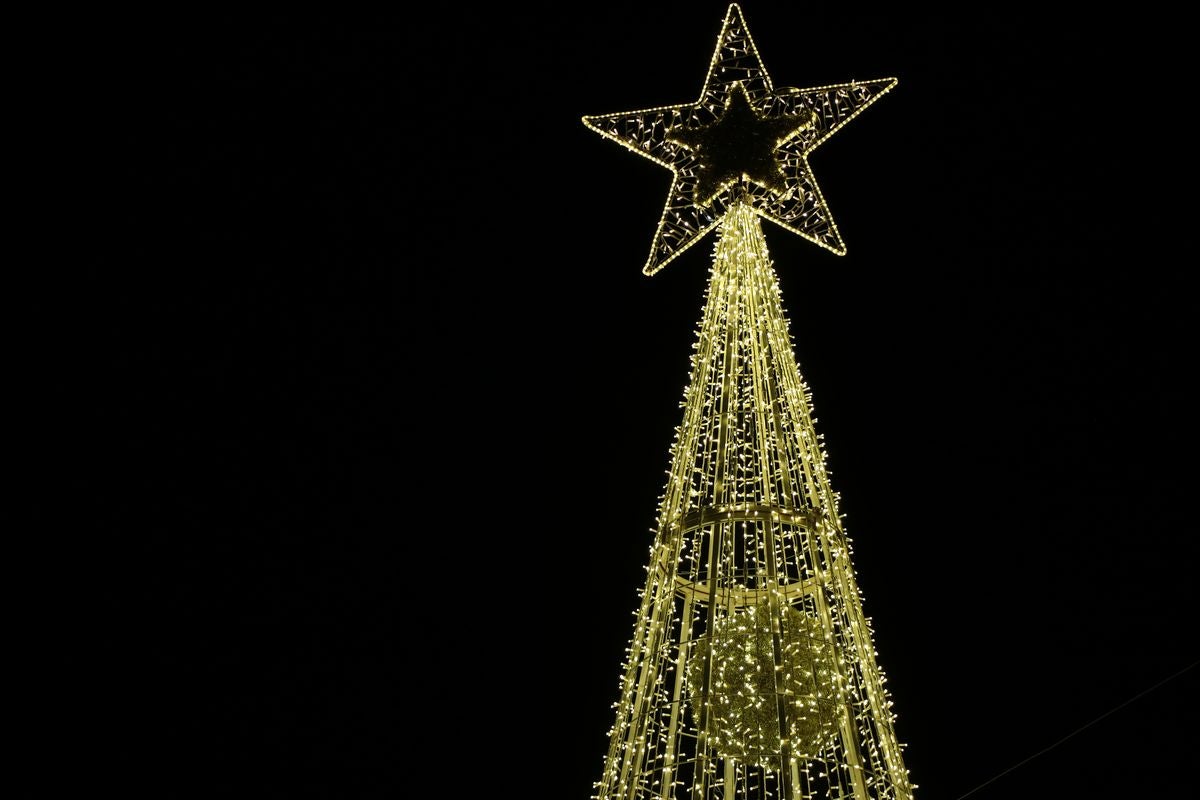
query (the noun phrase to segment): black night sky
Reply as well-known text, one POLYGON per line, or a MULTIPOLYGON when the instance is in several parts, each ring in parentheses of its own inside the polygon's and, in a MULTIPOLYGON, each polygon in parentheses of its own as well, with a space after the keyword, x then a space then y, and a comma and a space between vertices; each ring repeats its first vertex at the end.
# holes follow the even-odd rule
MULTIPOLYGON (((117 623, 94 659, 115 676, 103 713, 124 721, 100 782, 139 796, 273 797, 514 796, 587 800, 601 761, 705 287, 713 238, 698 244, 652 279, 640 274, 671 175, 584 128, 579 117, 696 99, 726 5, 692 4, 453 6, 376 15, 176 16, 116 21, 88 83, 104 96, 105 127, 122 149, 104 164, 135 199, 121 212, 119 266, 94 280, 105 313, 79 332, 102 384, 94 384, 97 470, 79 469, 80 488, 106 498, 97 511, 127 532, 110 551, 122 575, 96 605, 117 623)), ((777 87, 897 76, 900 84, 810 157, 849 252, 842 258, 764 223, 841 504, 919 799, 952 800, 1200 658, 1196 588, 1193 238, 1194 141, 1181 116, 1192 91, 1173 64, 1179 19, 1051 15, 999 6, 953 13, 746 2, 745 17, 777 87)), ((1193 669, 971 796, 980 800, 1019 797, 1179 797, 1194 787, 1199 670, 1193 669)))

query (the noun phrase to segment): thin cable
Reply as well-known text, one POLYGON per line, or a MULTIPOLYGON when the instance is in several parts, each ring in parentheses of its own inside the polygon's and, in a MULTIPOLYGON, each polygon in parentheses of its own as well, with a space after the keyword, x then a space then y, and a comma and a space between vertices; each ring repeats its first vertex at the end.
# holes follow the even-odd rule
POLYGON ((1198 665, 1200 661, 1196 661, 1137 694, 1063 737, 1045 748, 1017 763, 960 796, 955 800, 962 800, 995 781, 1049 751, 1110 715, 1130 704, 1198 665))

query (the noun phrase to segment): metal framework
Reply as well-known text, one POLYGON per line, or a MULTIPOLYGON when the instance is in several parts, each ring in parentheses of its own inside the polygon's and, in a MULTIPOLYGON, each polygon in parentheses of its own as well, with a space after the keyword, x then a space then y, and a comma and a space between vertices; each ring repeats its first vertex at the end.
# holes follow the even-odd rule
POLYGON ((685 401, 684 419, 673 446, 671 472, 659 512, 658 530, 624 675, 598 798, 688 798, 698 800, 741 798, 840 798, 908 800, 912 791, 893 729, 893 716, 850 562, 851 547, 841 525, 812 418, 809 395, 797 367, 775 277, 757 215, 747 205, 737 205, 723 218, 685 401))
POLYGON ((590 129, 673 171, 674 178, 644 271, 651 275, 715 227, 719 235, 668 481, 660 506, 655 542, 621 684, 616 719, 596 796, 600 800, 912 800, 912 793, 861 599, 811 411, 811 400, 798 369, 759 218, 765 217, 836 254, 845 250, 808 163, 808 154, 895 85, 893 78, 800 90, 774 88, 736 4, 727 13, 700 97, 693 103, 583 118, 590 129))

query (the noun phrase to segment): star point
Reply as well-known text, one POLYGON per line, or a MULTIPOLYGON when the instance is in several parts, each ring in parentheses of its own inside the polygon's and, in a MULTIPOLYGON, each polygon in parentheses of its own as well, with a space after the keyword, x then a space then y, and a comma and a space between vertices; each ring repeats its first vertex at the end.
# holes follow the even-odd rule
POLYGON ((805 89, 774 89, 737 4, 729 5, 701 94, 695 102, 606 115, 584 116, 584 125, 672 171, 674 177, 644 271, 652 276, 718 224, 721 215, 738 203, 748 203, 756 213, 836 254, 844 255, 845 247, 809 165, 807 155, 896 84, 893 77, 805 89))

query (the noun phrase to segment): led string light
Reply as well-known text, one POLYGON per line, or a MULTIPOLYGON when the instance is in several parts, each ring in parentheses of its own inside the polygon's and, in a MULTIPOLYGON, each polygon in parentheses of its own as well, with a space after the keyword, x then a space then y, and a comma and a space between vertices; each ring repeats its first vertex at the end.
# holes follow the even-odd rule
POLYGON ((596 795, 597 799, 790 800, 911 800, 913 790, 893 728, 894 719, 851 563, 851 556, 811 409, 811 395, 801 378, 759 218, 766 217, 836 253, 845 250, 807 164, 806 154, 896 83, 891 79, 789 92, 774 91, 737 6, 730 6, 699 102, 586 119, 588 126, 673 170, 675 178, 645 271, 652 274, 714 226, 719 233, 683 402, 683 419, 676 432, 633 634, 623 666, 610 741, 596 795), (738 161, 741 143, 752 156, 738 161))
POLYGON ((801 89, 774 88, 737 5, 730 5, 702 91, 695 102, 613 114, 585 116, 583 121, 589 128, 672 171, 674 177, 644 270, 648 276, 655 273, 719 224, 722 217, 737 202, 748 202, 760 215, 841 256, 846 250, 807 160, 809 154, 897 83, 889 78, 801 89), (779 139, 775 154, 784 179, 782 192, 756 182, 726 182, 714 197, 696 203, 697 184, 702 180, 703 158, 682 142, 721 120, 731 100, 744 94, 756 116, 770 122, 791 118, 798 124, 779 139))

